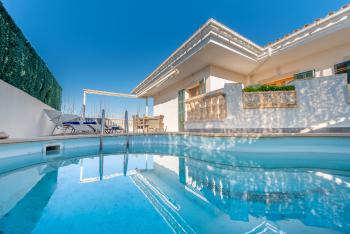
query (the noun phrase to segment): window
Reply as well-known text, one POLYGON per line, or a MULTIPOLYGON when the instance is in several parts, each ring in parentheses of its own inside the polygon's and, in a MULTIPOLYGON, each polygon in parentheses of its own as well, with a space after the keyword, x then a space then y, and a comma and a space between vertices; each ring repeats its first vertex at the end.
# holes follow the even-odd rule
POLYGON ((205 94, 206 92, 206 86, 205 79, 202 79, 197 85, 193 87, 188 89, 187 91, 190 99, 191 98, 192 98, 202 94, 205 94))
POLYGON ((295 74, 294 75, 294 79, 307 79, 314 78, 315 76, 315 70, 310 70, 308 71, 303 72, 295 74))
POLYGON ((346 73, 347 75, 347 83, 350 84, 350 61, 345 61, 347 62, 340 63, 335 65, 334 68, 334 72, 337 76, 337 74, 342 74, 346 73))
POLYGON ((182 90, 178 91, 178 130, 180 131, 184 131, 185 113, 185 102, 184 104, 185 98, 185 90, 182 90))
POLYGON ((204 79, 202 79, 199 84, 199 94, 205 94, 206 92, 206 80, 204 79))
POLYGON ((199 89, 199 85, 196 86, 192 88, 188 89, 189 98, 192 98, 199 95, 200 94, 199 89))

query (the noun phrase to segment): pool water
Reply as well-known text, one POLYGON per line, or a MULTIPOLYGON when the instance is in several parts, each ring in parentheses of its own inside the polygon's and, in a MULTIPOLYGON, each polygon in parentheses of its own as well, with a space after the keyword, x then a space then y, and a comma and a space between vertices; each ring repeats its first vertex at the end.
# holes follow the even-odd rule
POLYGON ((160 145, 149 147, 145 144, 134 145, 124 152, 95 152, 95 148, 65 152, 60 157, 38 161, 39 154, 17 156, 15 161, 0 161, 0 233, 237 233, 350 233, 350 166, 349 154, 338 151, 310 154, 311 159, 298 160, 299 151, 289 155, 267 152, 234 152, 222 150, 210 150, 204 147, 195 148, 172 145, 160 145))

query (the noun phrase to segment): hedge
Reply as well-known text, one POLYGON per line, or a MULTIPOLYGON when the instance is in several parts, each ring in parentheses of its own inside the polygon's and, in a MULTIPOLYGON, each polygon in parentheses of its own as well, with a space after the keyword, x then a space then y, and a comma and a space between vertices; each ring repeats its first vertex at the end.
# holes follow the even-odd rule
POLYGON ((295 86, 288 85, 286 86, 265 85, 256 85, 254 86, 248 86, 243 89, 244 92, 259 92, 276 91, 286 91, 295 90, 295 86))
POLYGON ((50 106, 58 110, 61 108, 61 101, 62 89, 45 63, 36 52, 24 36, 20 29, 16 25, 13 20, 7 12, 2 3, 0 1, 0 79, 20 89, 50 106))

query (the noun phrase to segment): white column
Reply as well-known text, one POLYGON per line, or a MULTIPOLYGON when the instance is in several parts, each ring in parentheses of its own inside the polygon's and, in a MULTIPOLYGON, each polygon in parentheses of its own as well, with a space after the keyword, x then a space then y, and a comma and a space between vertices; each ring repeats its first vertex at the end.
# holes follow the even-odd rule
POLYGON ((149 110, 148 101, 148 97, 145 98, 146 104, 145 115, 148 116, 149 114, 149 110))
POLYGON ((84 90, 83 92, 83 103, 82 112, 82 116, 83 120, 85 120, 85 116, 86 106, 86 94, 84 90))

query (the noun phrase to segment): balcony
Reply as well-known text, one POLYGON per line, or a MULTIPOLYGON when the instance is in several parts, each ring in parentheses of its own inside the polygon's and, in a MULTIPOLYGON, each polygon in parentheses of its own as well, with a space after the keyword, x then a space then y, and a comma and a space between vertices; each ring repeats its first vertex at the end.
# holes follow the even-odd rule
POLYGON ((220 89, 216 91, 212 92, 194 97, 189 99, 185 101, 186 109, 186 122, 207 121, 221 121, 225 119, 227 115, 227 108, 225 94, 220 89))

